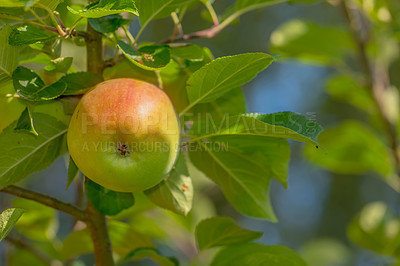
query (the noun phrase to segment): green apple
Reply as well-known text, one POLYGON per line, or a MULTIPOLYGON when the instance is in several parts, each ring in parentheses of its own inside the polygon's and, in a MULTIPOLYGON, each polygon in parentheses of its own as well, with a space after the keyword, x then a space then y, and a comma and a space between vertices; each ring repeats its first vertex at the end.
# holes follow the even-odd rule
POLYGON ((108 80, 100 83, 83 96, 75 110, 70 123, 67 139, 70 155, 78 167, 88 178, 104 187, 115 191, 126 192, 142 191, 156 185, 165 178, 172 168, 179 153, 180 131, 179 121, 174 108, 166 93, 154 85, 147 82, 126 78, 108 80))

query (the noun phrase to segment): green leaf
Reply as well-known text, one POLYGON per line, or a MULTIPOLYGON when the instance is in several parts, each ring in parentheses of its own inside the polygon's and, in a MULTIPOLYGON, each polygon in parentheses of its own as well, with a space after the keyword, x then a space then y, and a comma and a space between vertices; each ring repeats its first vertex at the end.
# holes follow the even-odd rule
POLYGON ((66 190, 72 182, 79 173, 79 170, 72 158, 73 157, 69 156, 68 171, 66 190))
POLYGON ((63 0, 40 0, 39 3, 44 6, 45 6, 51 10, 54 11, 60 3, 63 0))
POLYGON ((236 245, 227 247, 221 250, 216 256, 210 266, 219 266, 242 265, 257 265, 280 266, 306 266, 306 264, 303 260, 297 253, 290 249, 284 246, 267 246, 255 243, 246 243, 248 244, 236 245))
POLYGON ((22 113, 17 122, 17 124, 14 130, 19 131, 25 131, 30 133, 36 136, 38 136, 38 134, 34 127, 32 115, 30 110, 29 107, 26 107, 24 111, 22 113))
MULTIPOLYGON (((146 247, 153 248, 154 246, 149 239, 145 236, 135 231, 127 224, 119 221, 113 220, 109 220, 108 225, 108 230, 112 246, 114 252, 120 256, 125 256, 134 249, 146 247)), ((64 259, 68 259, 82 254, 93 253, 93 243, 90 237, 89 231, 86 227, 85 229, 72 232, 64 241, 62 246, 61 253, 64 259)))
POLYGON ((338 28, 321 26, 315 23, 305 22, 297 19, 288 22, 282 25, 271 34, 271 51, 274 53, 281 53, 283 58, 297 58, 306 61, 326 65, 342 65, 345 57, 355 51, 355 46, 351 34, 338 28), (324 39, 320 37, 324 35, 324 39))
POLYGON ((14 28, 9 37, 9 44, 11 45, 18 46, 31 44, 39 42, 45 42, 56 38, 58 36, 55 34, 47 34, 43 29, 35 27, 29 25, 25 25, 17 28, 14 28))
POLYGON ((11 230, 15 224, 25 211, 25 210, 17 208, 11 208, 4 211, 0 214, 0 242, 4 239, 11 230))
POLYGON ((210 102, 220 97, 229 91, 246 83, 252 79, 261 71, 270 65, 275 59, 269 55, 261 53, 249 53, 232 56, 218 58, 209 63, 198 70, 188 79, 186 88, 190 104, 188 108, 200 103, 205 103, 210 102))
POLYGON ((320 238, 313 238, 302 245, 301 249, 299 252, 308 265, 350 265, 353 258, 352 250, 350 248, 344 241, 337 240, 336 238, 331 238, 324 237, 320 238))
POLYGON ((88 198, 95 208, 101 213, 105 215, 115 215, 123 210, 128 208, 134 205, 134 198, 132 193, 117 192, 105 188, 101 186, 90 180, 88 180, 86 184, 86 193, 88 198))
POLYGON ((291 112, 277 112, 279 113, 265 114, 246 114, 229 117, 225 116, 224 119, 217 121, 211 120, 199 121, 193 125, 187 134, 191 137, 196 139, 203 139, 215 136, 244 135, 251 136, 266 136, 280 138, 288 138, 318 146, 317 138, 319 134, 323 129, 319 124, 302 115, 291 112))
POLYGON ((181 153, 176 164, 172 171, 170 172, 169 176, 156 186, 150 189, 145 191, 145 194, 156 204, 161 207, 172 211, 178 214, 185 215, 190 211, 192 207, 193 193, 193 187, 191 179, 189 175, 184 157, 181 153))
POLYGON ((67 87, 66 83, 62 82, 57 82, 50 85, 46 87, 43 81, 36 73, 29 69, 22 66, 18 66, 12 75, 14 87, 17 93, 24 99, 32 101, 51 100, 56 98, 63 94, 67 87))
POLYGON ((109 15, 104 17, 96 18, 89 18, 89 22, 92 27, 93 28, 97 31, 103 33, 110 33, 115 31, 121 26, 130 22, 130 20, 125 19, 119 14, 112 14, 114 15, 109 15))
POLYGON ((2 79, 7 79, 12 77, 12 74, 18 64, 18 59, 20 48, 9 45, 8 40, 9 40, 9 36, 12 31, 11 27, 8 25, 4 25, 0 30, 0 81, 4 80, 2 79))
POLYGON ((54 240, 58 229, 58 223, 56 211, 52 208, 41 204, 34 201, 21 198, 16 198, 12 203, 14 207, 15 207, 27 210, 23 216, 20 219, 16 225, 16 228, 19 233, 33 240, 41 241, 45 241, 54 240))
POLYGON ((178 63, 185 62, 188 67, 192 62, 200 62, 204 60, 205 59, 204 48, 200 46, 193 44, 187 44, 189 45, 179 46, 171 46, 170 53, 171 51, 171 58, 175 59, 178 63))
POLYGON ((71 66, 72 64, 73 58, 71 57, 60 57, 50 61, 48 65, 46 65, 45 70, 48 71, 54 71, 62 73, 66 73, 71 66))
POLYGON ((269 197, 269 188, 270 180, 277 173, 280 178, 286 179, 286 168, 282 168, 282 164, 286 167, 289 157, 289 147, 287 141, 283 139, 265 137, 261 136, 215 136, 206 142, 200 141, 190 144, 186 147, 189 152, 190 159, 195 166, 221 187, 223 193, 229 202, 240 212, 248 216, 266 219, 276 221, 269 197), (268 159, 277 154, 280 155, 274 160, 279 162, 276 167, 273 163, 269 164, 268 159))
POLYGON ((138 66, 147 70, 156 70, 164 68, 170 61, 170 53, 168 45, 146 46, 140 48, 136 50, 126 43, 124 41, 118 40, 118 46, 119 48, 129 60, 138 66))
POLYGON ((149 258, 160 265, 165 266, 177 266, 179 265, 178 261, 174 258, 168 257, 163 257, 157 249, 149 247, 145 247, 143 248, 138 248, 130 252, 124 259, 124 261, 135 260, 139 260, 145 258, 149 258))
POLYGON ((17 133, 14 130, 16 122, 7 127, 0 135, 0 188, 14 184, 28 175, 34 172, 42 170, 52 164, 55 159, 61 155, 60 152, 65 146, 65 135, 67 131, 67 126, 49 115, 38 113, 33 113, 33 119, 35 122, 35 127, 39 135, 35 136, 23 132, 17 133))
POLYGON ((0 7, 10 8, 17 7, 24 7, 24 6, 26 2, 27 1, 17 0, 1 0, 0 3, 0 7))
POLYGON ((243 243, 249 242, 256 239, 260 238, 263 234, 262 232, 257 232, 241 228, 237 225, 233 219, 229 217, 218 216, 203 220, 197 225, 195 234, 200 251, 201 250, 219 246, 224 246, 243 243))
POLYGON ((247 12, 252 10, 261 8, 272 5, 277 4, 288 1, 286 0, 237 0, 235 7, 236 11, 241 11, 242 13, 247 12))
POLYGON ((231 91, 220 97, 214 101, 207 103, 198 104, 192 109, 194 113, 192 117, 194 121, 209 120, 215 121, 222 120, 226 117, 246 113, 246 105, 242 89, 240 88, 236 88, 231 90, 231 91))
POLYGON ((336 76, 328 81, 326 89, 331 96, 336 99, 342 101, 346 102, 360 109, 370 113, 374 112, 376 110, 376 106, 373 100, 372 96, 367 88, 360 85, 360 83, 350 77, 346 76, 336 76))
POLYGON ((369 128, 357 121, 346 121, 337 127, 326 130, 320 135, 319 139, 322 145, 327 151, 327 153, 321 150, 317 150, 312 147, 305 147, 305 155, 315 163, 320 165, 336 173, 343 174, 362 174, 369 170, 375 171, 386 177, 392 172, 390 154, 385 145, 369 128))
POLYGON ((76 73, 68 74, 62 77, 58 82, 62 82, 67 84, 67 87, 63 94, 66 95, 74 95, 83 94, 89 89, 94 86, 103 81, 103 79, 101 75, 95 73, 89 72, 80 72, 76 73))
POLYGON ((168 16, 179 8, 184 4, 193 1, 191 0, 136 0, 135 2, 137 6, 140 15, 139 17, 142 27, 146 27, 149 22, 154 19, 158 19, 163 18, 168 16))
POLYGON ((138 15, 138 13, 134 1, 130 0, 101 0, 98 2, 96 2, 88 6, 87 9, 77 11, 68 6, 68 10, 72 13, 83 17, 90 18, 97 18, 120 13, 124 12, 128 12, 133 14, 138 15))
POLYGON ((390 255, 400 257, 400 237, 399 233, 400 223, 399 217, 390 212, 385 202, 373 202, 366 205, 356 217, 351 222, 347 229, 347 233, 350 240, 360 246, 381 254, 390 255))

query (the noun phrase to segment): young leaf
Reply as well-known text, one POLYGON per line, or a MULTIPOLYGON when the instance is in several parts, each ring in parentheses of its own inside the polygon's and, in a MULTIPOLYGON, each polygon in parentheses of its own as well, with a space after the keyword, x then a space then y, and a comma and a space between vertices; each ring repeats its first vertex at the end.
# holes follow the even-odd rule
POLYGON ((323 129, 319 124, 302 115, 291 112, 278 112, 280 113, 266 114, 246 114, 230 117, 226 117, 222 120, 216 121, 200 121, 194 124, 188 133, 189 136, 196 137, 196 139, 202 139, 217 136, 240 135, 258 135, 281 138, 288 138, 318 146, 317 138, 319 134, 323 129))
POLYGON ((187 86, 186 88, 190 104, 186 109, 187 110, 199 103, 205 103, 210 102, 220 97, 232 89, 240 86, 246 83, 252 79, 261 71, 270 65, 274 61, 273 57, 267 54, 259 53, 250 53, 218 58, 209 63, 193 73, 187 82, 187 86))
POLYGON ((290 249, 284 246, 266 246, 261 244, 255 243, 246 243, 246 244, 230 246, 223 249, 218 253, 212 262, 210 266, 220 266, 243 265, 257 265, 280 266, 305 266, 307 265, 301 257, 297 253, 290 249))
POLYGON ((19 65, 12 75, 14 87, 17 93, 24 99, 32 101, 51 100, 56 98, 63 94, 66 89, 67 85, 63 82, 57 82, 50 85, 46 87, 43 81, 36 73, 29 69, 19 65))
POLYGON ((121 26, 130 22, 130 20, 125 19, 119 14, 112 14, 114 15, 109 15, 104 17, 96 18, 89 18, 89 22, 92 27, 93 28, 97 31, 103 33, 110 33, 115 31, 121 26))
POLYGON ((123 261, 135 260, 139 260, 145 258, 151 258, 152 260, 160 265, 165 266, 178 266, 179 264, 176 258, 170 257, 166 257, 162 256, 158 250, 154 248, 148 247, 144 247, 142 248, 138 248, 132 251, 125 257, 123 261))
POLYGON ((62 73, 66 73, 71 66, 72 64, 73 58, 71 57, 60 57, 50 61, 48 65, 46 65, 45 70, 48 71, 54 71, 62 73))
POLYGON ((158 70, 164 68, 170 61, 170 53, 168 45, 146 46, 140 48, 136 50, 126 43, 124 41, 118 40, 118 46, 119 48, 129 60, 138 66, 147 70, 158 70))
POLYGON ((182 215, 187 215, 190 210, 191 210, 193 197, 193 187, 183 155, 181 154, 179 157, 175 167, 170 173, 168 177, 156 186, 150 189, 145 191, 145 193, 154 203, 163 208, 165 208, 182 215))
POLYGON ((68 173, 66 189, 67 189, 72 182, 79 173, 79 170, 72 158, 73 157, 69 156, 68 173))
MULTIPOLYGON (((260 136, 225 136, 223 137, 215 137, 206 142, 200 141, 188 145, 189 156, 193 164, 208 177, 221 187, 223 193, 229 202, 240 212, 248 216, 266 219, 276 221, 269 197, 269 186, 270 180, 275 172, 274 165, 267 164, 269 159, 279 152, 282 149, 284 155, 277 160, 283 159, 287 164, 288 156, 288 144, 286 140, 282 140, 260 136)), ((281 163, 279 163, 277 170, 281 169, 281 163)))
POLYGON ((15 224, 25 211, 25 210, 17 208, 12 208, 4 211, 0 214, 0 242, 4 239, 11 230, 15 224))
POLYGON ((12 31, 11 27, 8 25, 4 25, 0 30, 0 82, 4 79, 11 78, 12 76, 13 71, 14 71, 18 64, 18 60, 19 52, 20 48, 13 46, 9 45, 8 40, 9 40, 9 36, 12 31))
POLYGON ((28 175, 34 172, 42 170, 49 166, 55 159, 61 155, 59 151, 63 151, 65 140, 64 136, 67 131, 67 126, 49 115, 38 113, 33 113, 33 119, 35 122, 35 127, 39 135, 35 136, 21 132, 17 134, 14 130, 16 122, 7 127, 0 135, 0 188, 14 184, 28 175))
POLYGON ((134 205, 134 198, 132 193, 126 193, 113 191, 105 188, 88 179, 86 186, 86 193, 90 201, 97 210, 101 213, 105 215, 115 215, 123 210, 128 208, 134 205))
POLYGON ((18 46, 31 44, 39 42, 44 42, 48 41, 57 37, 57 35, 53 34, 47 34, 43 29, 35 27, 29 25, 25 25, 17 28, 14 28, 9 37, 9 44, 11 45, 18 46))
POLYGON ((157 19, 169 16, 173 12, 180 8, 184 4, 193 0, 136 0, 135 2, 137 6, 140 15, 139 17, 142 27, 146 27, 149 22, 154 19, 157 19))
POLYGON ((218 216, 203 220, 197 225, 195 233, 198 245, 200 250, 220 246, 224 246, 243 243, 249 242, 253 240, 257 239, 261 237, 263 233, 261 232, 257 232, 244 229, 238 226, 233 219, 229 217, 218 216))
POLYGON ((134 1, 130 0, 101 0, 98 2, 96 2, 88 6, 87 9, 78 11, 68 6, 67 7, 70 12, 77 15, 88 18, 97 18, 120 13, 124 12, 128 12, 133 14, 138 15, 138 13, 134 1))
POLYGON ((38 134, 34 127, 32 115, 30 110, 29 107, 26 107, 24 111, 22 113, 17 122, 17 124, 14 130, 19 131, 26 131, 36 136, 38 136, 38 134))
POLYGON ((101 75, 95 73, 89 72, 80 72, 76 73, 68 74, 62 77, 58 82, 62 82, 67 84, 67 87, 63 94, 66 95, 76 95, 85 93, 87 90, 99 83, 103 81, 103 79, 101 75))

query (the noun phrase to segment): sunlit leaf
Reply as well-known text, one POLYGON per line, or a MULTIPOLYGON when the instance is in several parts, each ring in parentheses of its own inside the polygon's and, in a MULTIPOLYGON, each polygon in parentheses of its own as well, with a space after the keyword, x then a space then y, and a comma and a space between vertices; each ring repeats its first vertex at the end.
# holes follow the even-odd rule
POLYGON ((61 155, 60 152, 64 151, 65 141, 64 137, 67 131, 67 126, 49 115, 38 113, 33 113, 33 119, 35 122, 35 128, 39 135, 35 136, 22 132, 18 133, 14 131, 16 125, 16 121, 0 133, 0 189, 13 184, 24 178, 29 174, 44 169, 50 165, 55 159, 61 155))
POLYGON ((4 25, 0 30, 0 81, 7 79, 12 77, 12 74, 18 64, 18 55, 20 50, 18 47, 10 46, 8 40, 9 40, 9 36, 12 31, 11 27, 8 25, 4 25))
POLYGON ((15 224, 25 211, 25 210, 17 208, 13 208, 5 210, 0 214, 0 242, 4 239, 14 226, 15 224))
POLYGON ((319 124, 304 116, 293 112, 278 112, 280 113, 264 114, 246 114, 229 117, 230 116, 226 116, 221 120, 205 120, 196 122, 188 132, 188 135, 197 139, 200 138, 207 138, 215 136, 243 135, 266 136, 280 138, 288 138, 318 146, 317 138, 322 130, 322 128, 319 124))
POLYGON ((190 106, 200 103, 205 103, 210 102, 220 97, 229 91, 246 83, 252 79, 261 71, 270 65, 274 60, 274 58, 267 54, 259 53, 250 53, 248 54, 242 54, 233 56, 223 57, 214 60, 193 73, 187 82, 187 86, 186 88, 188 96, 190 102, 190 106))
POLYGON ((287 170, 285 168, 289 158, 289 147, 287 141, 283 139, 265 137, 261 136, 226 136, 220 137, 216 136, 206 141, 200 141, 189 144, 186 148, 189 152, 191 162, 208 177, 221 187, 223 193, 229 202, 240 212, 249 216, 277 221, 269 199, 269 189, 270 179, 275 177, 285 183, 287 170), (275 159, 269 163, 268 158, 275 159), (278 158, 273 156, 278 154, 278 158), (283 168, 281 164, 286 164, 283 168))
POLYGON ((124 12, 128 12, 133 14, 138 15, 138 13, 134 1, 130 0, 99 0, 101 1, 90 4, 86 9, 77 11, 72 8, 68 6, 68 10, 74 14, 80 15, 80 16, 88 18, 97 18, 120 13, 124 12))

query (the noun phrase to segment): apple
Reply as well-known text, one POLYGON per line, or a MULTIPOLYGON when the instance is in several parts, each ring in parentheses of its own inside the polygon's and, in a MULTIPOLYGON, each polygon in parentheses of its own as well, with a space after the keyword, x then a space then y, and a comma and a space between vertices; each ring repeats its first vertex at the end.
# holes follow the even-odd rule
POLYGON ((83 96, 76 108, 70 122, 67 138, 68 149, 72 158, 80 170, 91 180, 111 190, 123 192, 131 192, 142 191, 156 185, 164 179, 173 167, 179 153, 180 137, 180 130, 179 121, 174 108, 166 93, 154 85, 146 82, 128 78, 122 78, 108 80, 98 84, 83 96))

